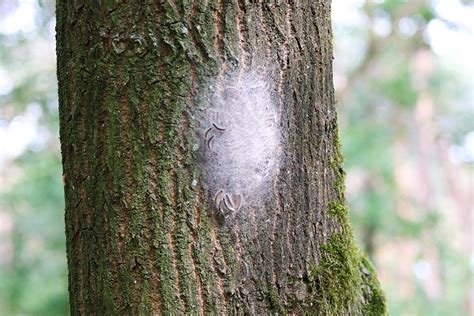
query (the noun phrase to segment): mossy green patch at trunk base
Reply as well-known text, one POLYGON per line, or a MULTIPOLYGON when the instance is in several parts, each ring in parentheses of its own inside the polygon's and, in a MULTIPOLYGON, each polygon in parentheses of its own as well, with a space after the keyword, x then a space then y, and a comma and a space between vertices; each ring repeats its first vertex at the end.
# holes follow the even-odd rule
POLYGON ((347 206, 338 202, 330 202, 328 212, 341 226, 340 231, 333 234, 322 248, 323 255, 319 262, 310 266, 310 276, 312 299, 318 310, 318 314, 325 315, 345 315, 349 314, 364 315, 387 315, 385 298, 376 277, 376 272, 366 256, 359 249, 355 243, 351 228, 348 219, 348 210, 347 206))

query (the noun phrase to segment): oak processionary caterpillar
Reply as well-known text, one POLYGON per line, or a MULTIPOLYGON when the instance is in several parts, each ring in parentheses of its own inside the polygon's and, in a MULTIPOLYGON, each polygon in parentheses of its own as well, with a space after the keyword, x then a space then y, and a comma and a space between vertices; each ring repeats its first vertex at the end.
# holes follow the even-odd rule
POLYGON ((263 73, 257 73, 258 70, 237 74, 224 81, 217 91, 213 91, 208 106, 203 112, 200 122, 202 141, 203 164, 202 169, 205 188, 216 209, 226 218, 233 218, 251 207, 259 208, 271 195, 272 189, 278 166, 280 138, 279 119, 276 104, 276 96, 272 81, 264 78, 263 73))

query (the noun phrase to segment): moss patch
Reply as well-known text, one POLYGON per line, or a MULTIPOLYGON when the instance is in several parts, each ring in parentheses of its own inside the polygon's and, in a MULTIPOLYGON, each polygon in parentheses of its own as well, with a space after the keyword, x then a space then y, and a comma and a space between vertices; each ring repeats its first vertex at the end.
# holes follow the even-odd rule
POLYGON ((352 240, 344 233, 337 233, 331 237, 328 243, 322 247, 324 255, 318 266, 310 269, 310 283, 311 301, 316 310, 318 315, 345 315, 349 314, 364 315, 386 315, 385 299, 378 283, 375 272, 372 266, 364 255, 362 255, 352 240))
POLYGON ((323 246, 323 250, 324 256, 315 271, 311 279, 313 279, 312 290, 315 299, 322 311, 331 312, 337 315, 349 312, 349 308, 357 305, 360 294, 359 284, 361 284, 360 274, 356 269, 358 265, 358 255, 355 249, 348 244, 346 239, 343 234, 337 234, 332 236, 329 242, 323 246))
POLYGON ((348 219, 348 209, 345 204, 338 202, 330 202, 328 208, 328 214, 340 224, 340 231, 331 236, 326 244, 321 247, 322 256, 318 264, 310 265, 310 273, 309 277, 311 298, 310 299, 318 314, 325 315, 344 315, 348 314, 367 315, 387 315, 384 295, 377 280, 375 271, 368 259, 359 249, 355 243, 351 228, 348 219))

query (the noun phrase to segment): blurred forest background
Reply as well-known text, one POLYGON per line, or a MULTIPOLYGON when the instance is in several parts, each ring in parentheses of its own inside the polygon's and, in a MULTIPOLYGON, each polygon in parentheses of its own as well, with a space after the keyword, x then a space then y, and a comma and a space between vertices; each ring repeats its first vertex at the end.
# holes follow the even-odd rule
MULTIPOLYGON (((360 244, 372 258, 387 296, 391 315, 474 315, 473 273, 474 269, 473 211, 474 143, 474 5, 472 1, 448 0, 372 0, 333 0, 333 20, 335 53, 334 78, 337 95, 341 137, 347 174, 346 190, 355 232, 360 244)), ((67 280, 63 215, 64 209, 60 152, 58 133, 58 108, 55 66, 55 31, 54 2, 50 0, 0 0, 0 315, 68 315, 67 280)))

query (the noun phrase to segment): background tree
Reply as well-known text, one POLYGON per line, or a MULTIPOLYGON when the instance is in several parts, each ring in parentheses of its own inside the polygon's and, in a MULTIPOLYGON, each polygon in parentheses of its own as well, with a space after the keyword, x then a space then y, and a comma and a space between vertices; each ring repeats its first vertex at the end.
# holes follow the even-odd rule
MULTIPOLYGON (((61 1, 57 7, 57 43, 61 138, 66 200, 66 228, 71 312, 75 314, 104 313, 230 313, 311 312, 321 314, 384 314, 385 304, 372 267, 356 248, 348 221, 344 198, 342 160, 339 152, 332 75, 330 1, 296 3, 198 2, 163 1, 157 4, 103 3, 99 6, 61 1), (258 200, 242 186, 242 200, 248 202, 229 220, 223 222, 210 197, 219 195, 209 183, 217 180, 218 175, 205 179, 208 166, 199 167, 199 145, 203 141, 198 129, 203 120, 195 111, 201 108, 208 109, 218 93, 247 93, 239 101, 255 96, 244 91, 246 83, 233 86, 238 91, 226 91, 229 78, 238 73, 252 72, 260 62, 265 66, 276 62, 275 70, 263 71, 265 85, 251 88, 269 92, 260 96, 270 104, 275 103, 282 140, 280 144, 281 160, 275 162, 276 178, 262 184, 268 188, 258 200)), ((233 161, 243 159, 250 145, 242 144, 231 153, 233 161)), ((229 209, 236 204, 237 192, 231 192, 223 201, 229 209)), ((210 149, 210 137, 205 144, 210 149)))

